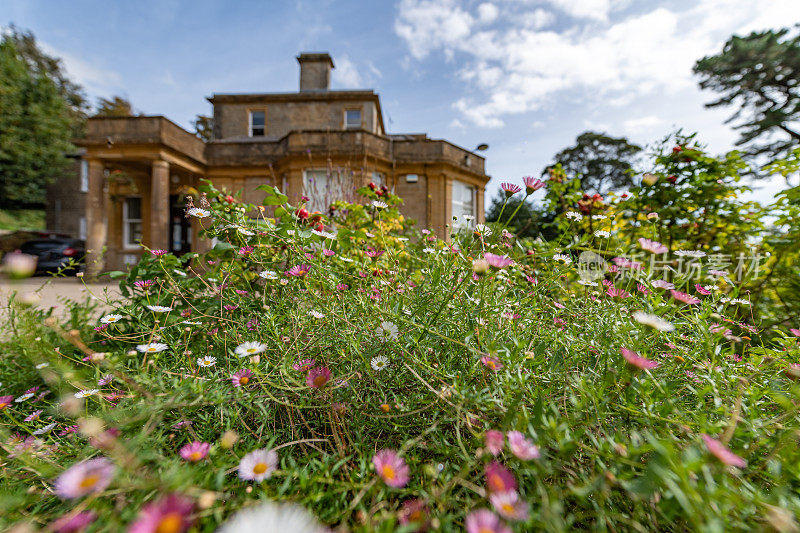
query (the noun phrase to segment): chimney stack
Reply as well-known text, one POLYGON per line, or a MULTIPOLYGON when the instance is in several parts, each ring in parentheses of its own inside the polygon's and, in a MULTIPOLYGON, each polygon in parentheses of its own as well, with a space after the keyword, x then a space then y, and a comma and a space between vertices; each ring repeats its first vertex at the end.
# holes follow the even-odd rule
POLYGON ((296 58, 300 66, 300 92, 313 91, 325 91, 329 89, 330 85, 330 72, 334 65, 332 59, 328 53, 325 52, 321 53, 302 53, 296 58))

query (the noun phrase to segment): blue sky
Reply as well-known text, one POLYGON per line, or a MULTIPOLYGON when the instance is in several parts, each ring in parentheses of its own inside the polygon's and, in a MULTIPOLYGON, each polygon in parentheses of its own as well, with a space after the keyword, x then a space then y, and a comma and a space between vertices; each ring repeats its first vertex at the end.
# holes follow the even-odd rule
MULTIPOLYGON (((539 174, 557 151, 573 142, 580 132, 593 129, 626 136, 641 144, 651 143, 677 127, 697 132, 714 152, 730 150, 737 135, 724 122, 731 111, 703 109, 713 95, 700 92, 690 70, 696 59, 719 50, 730 35, 800 23, 800 0, 696 0, 692 1, 590 0, 377 0, 218 1, 140 0, 136 2, 5 0, 0 5, 0 26, 14 25, 33 31, 47 52, 62 58, 70 75, 93 97, 123 95, 143 114, 164 114, 188 129, 195 114, 211 112, 205 97, 217 92, 265 92, 298 90, 298 66, 294 58, 301 51, 329 51, 335 61, 333 88, 373 88, 381 95, 387 128, 393 133, 424 132, 469 148, 488 142, 487 169, 492 178, 489 197, 501 182, 539 174)), ((779 184, 767 182, 753 197, 766 200, 779 184)))

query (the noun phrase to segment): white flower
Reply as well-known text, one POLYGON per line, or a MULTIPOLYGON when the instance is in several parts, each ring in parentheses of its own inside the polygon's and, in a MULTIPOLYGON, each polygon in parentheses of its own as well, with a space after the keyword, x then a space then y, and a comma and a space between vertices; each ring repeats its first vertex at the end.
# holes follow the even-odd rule
POLYGON ((675 328, 673 324, 663 319, 656 315, 643 312, 644 311, 636 311, 631 314, 633 319, 642 324, 652 327, 658 331, 667 332, 674 331, 675 328))
POLYGON ((205 356, 201 358, 197 358, 197 364, 201 367, 209 367, 214 366, 216 359, 215 357, 209 356, 205 356))
POLYGON ((375 200, 370 204, 374 207, 378 209, 384 209, 388 207, 388 206, 385 202, 377 200, 375 200))
POLYGON ((241 460, 238 468, 239 478, 246 480, 250 480, 260 482, 271 477, 278 465, 279 458, 276 452, 270 449, 257 449, 245 455, 241 460))
POLYGON ((150 305, 146 305, 145 307, 153 312, 158 313, 163 313, 172 311, 173 307, 164 306, 150 305))
POLYGON ((610 236, 610 232, 608 231, 602 230, 598 230, 594 232, 594 235, 598 237, 608 238, 610 236))
POLYGON ((162 343, 148 343, 150 344, 137 345, 137 350, 142 353, 154 353, 161 352, 169 348, 167 345, 162 343))
POLYGON ((656 280, 652 282, 651 281, 651 286, 656 287, 654 288, 669 289, 674 289, 675 285, 665 280, 656 280))
POLYGON ((273 271, 265 270, 261 272, 260 271, 259 276, 264 279, 275 280, 279 277, 277 273, 273 271))
POLYGON ((85 398, 93 395, 98 393, 100 389, 88 389, 86 390, 82 390, 75 393, 74 396, 76 398, 85 398))
POLYGON ((177 275, 181 276, 182 277, 186 277, 187 275, 188 274, 178 269, 174 269, 173 272, 177 275))
POLYGON ((597 286, 598 284, 597 282, 589 280, 585 280, 581 279, 577 281, 580 284, 586 286, 597 286))
POLYGON ((475 232, 479 234, 484 236, 488 236, 492 234, 492 230, 490 228, 483 224, 477 224, 475 227, 475 232))
POLYGON ((115 323, 125 318, 121 315, 117 314, 109 314, 104 316, 99 320, 103 324, 110 324, 115 323))
POLYGON ((554 254, 553 257, 554 260, 561 261, 565 263, 566 264, 570 264, 572 263, 572 259, 569 255, 563 254, 554 254))
POLYGON ((183 324, 197 326, 202 325, 202 323, 200 322, 184 320, 184 321, 180 322, 183 324))
POLYGON ((578 221, 582 220, 583 216, 579 213, 574 211, 570 211, 566 213, 566 217, 569 219, 573 219, 577 221, 578 221))
POLYGON ((29 399, 34 396, 34 393, 27 393, 20 396, 15 399, 15 403, 20 403, 29 399))
POLYGON ((33 435, 37 435, 37 436, 48 432, 52 430, 56 425, 56 423, 51 423, 33 432, 33 435))
POLYGON ((313 232, 312 233, 325 239, 335 239, 337 238, 337 234, 324 231, 319 231, 315 229, 311 231, 313 232))
POLYGON ((736 298, 730 301, 733 303, 744 305, 750 305, 750 303, 748 300, 736 298))
POLYGON ((312 310, 308 312, 309 315, 317 319, 321 319, 325 317, 325 315, 315 310, 312 310))
POLYGON ((428 254, 437 252, 436 251, 436 250, 432 248, 424 248, 423 251, 424 253, 428 253, 428 254))
POLYGON ((398 337, 398 330, 397 326, 393 323, 388 321, 383 321, 380 326, 376 327, 376 334, 381 341, 385 342, 389 340, 396 340, 398 337))
POLYGON ((474 220, 476 218, 472 215, 464 215, 463 217, 465 221, 470 222, 474 220))
POLYGON ((41 369, 49 366, 49 363, 45 362, 46 363, 41 363, 36 365, 35 368, 37 369, 41 369))
POLYGON ((211 215, 210 211, 195 207, 188 209, 187 214, 199 218, 205 218, 211 215))
POLYGON ((723 297, 718 300, 722 303, 726 304, 732 301, 731 300, 731 299, 727 297, 723 297))
POLYGON ((388 359, 384 356, 379 356, 372 358, 371 363, 372 368, 376 371, 379 371, 385 368, 388 364, 388 359))
POLYGON ((240 357, 249 356, 257 354, 263 352, 267 349, 267 345, 256 341, 249 341, 239 345, 235 349, 235 353, 240 357))
POLYGON ((605 215, 595 214, 597 215, 592 215, 591 219, 592 218, 594 220, 603 220, 609 218, 605 215))
POLYGON ((266 502, 259 505, 240 510, 219 527, 216 533, 253 533, 270 532, 303 533, 321 533, 327 530, 305 509, 295 504, 287 503, 266 502))
POLYGON ((242 227, 237 227, 238 232, 243 235, 248 236, 253 236, 254 234, 253 232, 242 227))
POLYGON ((674 252, 677 256, 684 257, 701 258, 707 255, 705 252, 697 250, 677 250, 674 252))

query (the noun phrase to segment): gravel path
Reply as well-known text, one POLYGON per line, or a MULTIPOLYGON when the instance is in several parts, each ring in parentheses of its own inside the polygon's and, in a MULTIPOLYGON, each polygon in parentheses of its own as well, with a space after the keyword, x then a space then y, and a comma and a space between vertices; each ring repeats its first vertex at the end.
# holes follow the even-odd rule
POLYGON ((39 307, 46 309, 54 307, 55 313, 63 316, 66 312, 65 299, 80 302, 90 299, 101 304, 98 312, 108 309, 106 302, 120 298, 119 289, 117 283, 84 283, 81 278, 72 277, 64 278, 40 277, 34 277, 16 281, 12 281, 5 279, 0 279, 0 311, 2 314, 8 300, 15 291, 18 298, 29 299, 39 307))

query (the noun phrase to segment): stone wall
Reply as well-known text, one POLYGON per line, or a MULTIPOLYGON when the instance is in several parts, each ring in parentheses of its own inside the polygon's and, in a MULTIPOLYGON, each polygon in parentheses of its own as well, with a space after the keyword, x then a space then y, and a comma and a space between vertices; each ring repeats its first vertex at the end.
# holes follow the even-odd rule
POLYGON ((74 157, 72 163, 67 171, 52 184, 47 187, 46 195, 45 221, 47 230, 65 234, 75 238, 85 238, 85 220, 86 193, 81 191, 80 183, 81 161, 80 157, 74 157))

